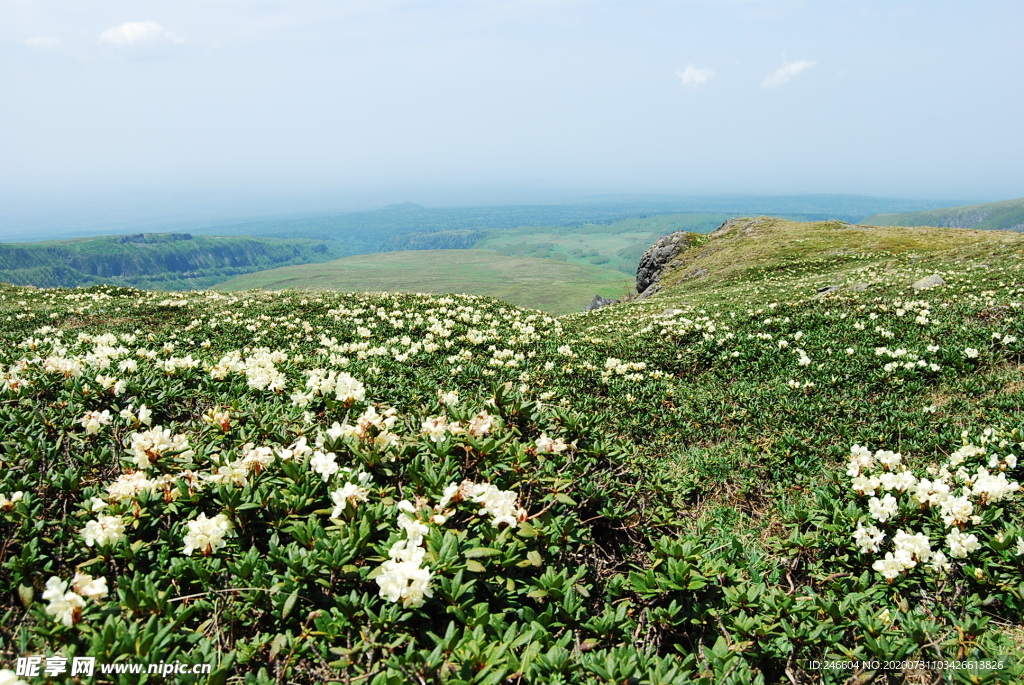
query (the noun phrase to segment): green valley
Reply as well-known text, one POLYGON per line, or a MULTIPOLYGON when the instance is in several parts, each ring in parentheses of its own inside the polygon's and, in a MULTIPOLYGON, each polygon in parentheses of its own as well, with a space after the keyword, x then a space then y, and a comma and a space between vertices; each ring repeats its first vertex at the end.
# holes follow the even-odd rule
POLYGON ((275 290, 285 289, 366 292, 416 292, 442 294, 452 292, 494 297, 520 306, 560 314, 582 310, 596 294, 619 299, 629 292, 634 280, 612 269, 540 258, 500 256, 490 252, 475 250, 430 250, 381 253, 348 257, 329 262, 280 268, 240 276, 215 286, 216 291, 233 291, 254 289, 275 290))

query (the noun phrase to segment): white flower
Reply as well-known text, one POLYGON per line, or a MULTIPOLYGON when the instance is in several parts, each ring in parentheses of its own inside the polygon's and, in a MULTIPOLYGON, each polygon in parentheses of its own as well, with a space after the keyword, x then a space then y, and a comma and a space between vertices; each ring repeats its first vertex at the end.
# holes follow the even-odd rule
POLYGON ((361 401, 365 399, 365 385, 347 373, 343 372, 338 375, 335 381, 335 395, 336 399, 347 404, 356 401, 361 401))
POLYGON ((475 438, 485 436, 494 430, 497 419, 484 410, 481 410, 470 422, 466 430, 470 436, 475 438))
POLYGON ((863 553, 874 552, 878 552, 880 544, 885 536, 885 533, 881 531, 876 527, 872 525, 865 529, 860 522, 858 526, 854 534, 854 540, 863 553))
POLYGON ((892 552, 888 552, 883 560, 876 560, 871 568, 883 574, 883 577, 890 581, 894 579, 902 573, 905 569, 904 565, 892 552))
POLYGON ((187 523, 188 531, 184 537, 184 554, 189 555, 196 550, 201 551, 205 556, 227 545, 224 538, 234 527, 225 514, 220 514, 208 519, 204 513, 200 513, 196 519, 187 523))
POLYGON ((980 495, 983 502, 996 502, 1006 498, 1020 490, 1020 485, 1015 481, 1008 481, 1005 474, 1001 472, 994 477, 985 469, 979 468, 977 477, 972 486, 972 490, 975 495, 980 495))
POLYGON ((561 438, 552 439, 545 434, 547 433, 542 433, 536 441, 536 445, 538 452, 555 453, 560 453, 565 451, 570 446, 561 438))
POLYGON ((368 500, 369 489, 353 483, 346 483, 343 487, 331 493, 331 498, 335 505, 330 518, 338 518, 344 510, 347 504, 350 503, 355 507, 358 502, 364 502, 368 500))
POLYGON ((972 348, 968 347, 963 350, 963 353, 966 358, 973 359, 979 357, 979 350, 972 348))
POLYGON ((513 491, 502 491, 492 484, 475 484, 467 481, 463 483, 462 490, 471 501, 483 504, 480 514, 487 513, 493 517, 492 525, 498 527, 504 523, 515 529, 522 510, 517 507, 517 494, 513 491))
POLYGON ((0 510, 9 510, 13 508, 15 503, 23 499, 24 495, 24 491, 16 491, 11 495, 9 499, 4 495, 0 493, 0 510))
POLYGON ((107 596, 108 592, 107 581, 105 577, 95 579, 90 575, 78 572, 76 572, 72 582, 73 590, 80 595, 94 599, 101 599, 107 596))
POLYGON ((16 673, 8 669, 0 669, 0 685, 28 685, 27 682, 18 677, 16 673))
POLYGON ((871 516, 880 522, 884 522, 897 513, 898 507, 897 501, 891 494, 887 494, 880 500, 876 497, 872 497, 869 501, 869 512, 871 516))
POLYGON ((1016 543, 1016 555, 1019 556, 1024 555, 1024 538, 1018 537, 1016 543))
POLYGON ((321 475, 323 481, 327 482, 332 475, 338 472, 339 467, 336 461, 336 455, 332 452, 325 453, 319 450, 314 452, 310 461, 310 465, 313 471, 321 475))
POLYGON ((421 435, 426 435, 434 442, 439 442, 445 439, 449 428, 443 416, 429 417, 424 420, 421 426, 421 435))
POLYGON ((180 452, 179 457, 184 460, 189 460, 194 456, 194 452, 190 449, 187 437, 183 435, 173 435, 170 430, 157 426, 147 431, 133 433, 130 437, 129 451, 135 464, 142 469, 149 468, 155 460, 170 452, 180 452))
POLYGON ((460 491, 460 485, 453 483, 445 487, 441 498, 438 504, 438 509, 444 509, 456 496, 460 491))
POLYGON ((944 522, 947 527, 963 524, 971 520, 974 509, 973 505, 967 495, 963 495, 958 497, 948 496, 939 503, 941 515, 944 522))
POLYGON ((66 626, 70 627, 79 621, 85 602, 83 598, 74 592, 67 592, 67 583, 54 576, 47 581, 42 598, 50 602, 44 611, 53 616, 54 620, 66 626))
POLYGON ((949 497, 950 490, 948 485, 940 480, 931 481, 927 478, 923 478, 914 485, 909 488, 912 499, 924 506, 937 506, 943 501, 949 497))
POLYGON ((930 541, 928 537, 922 533, 912 534, 906 532, 900 528, 892 539, 898 554, 902 551, 907 553, 912 560, 909 563, 905 562, 905 566, 912 567, 918 562, 926 562, 932 557, 932 551, 930 547, 930 541))
POLYGON ((133 498, 138 493, 144 491, 150 491, 159 485, 158 481, 149 479, 142 471, 120 475, 117 480, 107 485, 108 498, 116 501, 133 498))
POLYGON ((89 411, 81 418, 79 422, 85 429, 87 434, 92 435, 98 433, 101 427, 110 424, 112 419, 109 410, 104 410, 103 412, 95 411, 89 411))
POLYGON ((87 546, 91 547, 95 545, 102 546, 116 544, 123 536, 126 527, 118 516, 99 515, 96 520, 88 521, 82 531, 82 535, 87 546))
POLYGON ((852 478, 859 476, 863 470, 870 469, 874 466, 874 459, 870 451, 865 447, 858 445, 853 445, 850 454, 850 461, 848 462, 847 475, 852 478))
POLYGON ((883 465, 886 469, 891 470, 897 466, 902 460, 901 454, 884 450, 880 450, 875 453, 875 459, 883 465))
POLYGON ((957 528, 953 528, 946 537, 946 542, 950 549, 950 553, 953 558, 967 558, 969 553, 975 551, 981 547, 980 543, 975 535, 971 534, 966 536, 957 528))
POLYGON ((443 392, 439 390, 438 393, 440 402, 447 406, 454 406, 458 404, 459 400, 459 393, 455 390, 447 392, 443 392))
POLYGON ((404 608, 413 608, 421 606, 427 598, 432 597, 432 590, 429 585, 432 574, 429 567, 420 567, 418 562, 412 561, 398 561, 394 559, 390 559, 381 566, 382 571, 375 580, 379 586, 379 596, 393 602, 402 601, 404 608))
POLYGON ((944 553, 940 550, 934 552, 931 560, 928 565, 929 569, 936 573, 941 574, 947 573, 952 567, 944 553))

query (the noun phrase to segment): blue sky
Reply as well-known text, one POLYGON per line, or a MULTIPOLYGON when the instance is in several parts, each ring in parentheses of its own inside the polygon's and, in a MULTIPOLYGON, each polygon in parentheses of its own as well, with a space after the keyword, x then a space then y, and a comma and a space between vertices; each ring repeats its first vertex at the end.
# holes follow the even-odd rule
POLYGON ((1001 199, 1024 196, 1024 139, 1019 121, 1024 110, 1024 3, 874 0, 238 0, 0 0, 0 201, 25 211, 104 198, 113 203, 207 208, 229 203, 286 210, 358 208, 405 200, 431 204, 544 200, 599 193, 752 194, 844 193, 916 198, 1001 199))

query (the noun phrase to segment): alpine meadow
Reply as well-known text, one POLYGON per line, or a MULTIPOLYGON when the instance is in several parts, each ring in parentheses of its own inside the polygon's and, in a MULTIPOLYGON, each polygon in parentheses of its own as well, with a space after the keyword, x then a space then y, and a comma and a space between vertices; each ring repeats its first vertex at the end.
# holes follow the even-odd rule
MULTIPOLYGON (((33 654, 103 662, 213 664, 201 683, 715 683, 1020 682, 1024 545, 1020 486, 1024 395, 1024 236, 1013 232, 792 222, 763 218, 728 221, 710 235, 676 233, 685 245, 660 274, 657 294, 560 318, 480 296, 328 292, 158 292, 103 285, 65 291, 3 286, 0 525, 3 555, 1 659, 33 654)), ((159 676, 108 673, 96 682, 163 682, 159 676)))
POLYGON ((103 0, 0 0, 0 685, 1024 685, 1024 164, 1024 2, 736 0, 103 0))

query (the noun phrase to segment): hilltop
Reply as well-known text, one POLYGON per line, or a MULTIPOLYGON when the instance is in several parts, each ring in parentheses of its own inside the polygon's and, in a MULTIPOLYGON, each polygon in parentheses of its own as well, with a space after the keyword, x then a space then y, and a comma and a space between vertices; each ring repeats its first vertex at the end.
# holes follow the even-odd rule
POLYGON ((987 230, 1003 230, 1024 231, 1024 198, 1005 201, 913 212, 876 214, 862 220, 863 223, 885 226, 927 226, 982 229, 987 230))
POLYGON ((804 224, 762 217, 732 220, 709 234, 692 234, 651 297, 560 317, 479 296, 319 292, 158 293, 103 286, 82 290, 36 290, 0 285, 0 428, 0 528, 5 541, 0 580, 0 657, 11 662, 16 652, 101 655, 106 661, 177 660, 215 665, 209 682, 532 683, 714 683, 1021 682, 1024 638, 1024 509, 1019 485, 1024 449, 1024 233, 927 228, 883 228, 832 221, 804 224))

